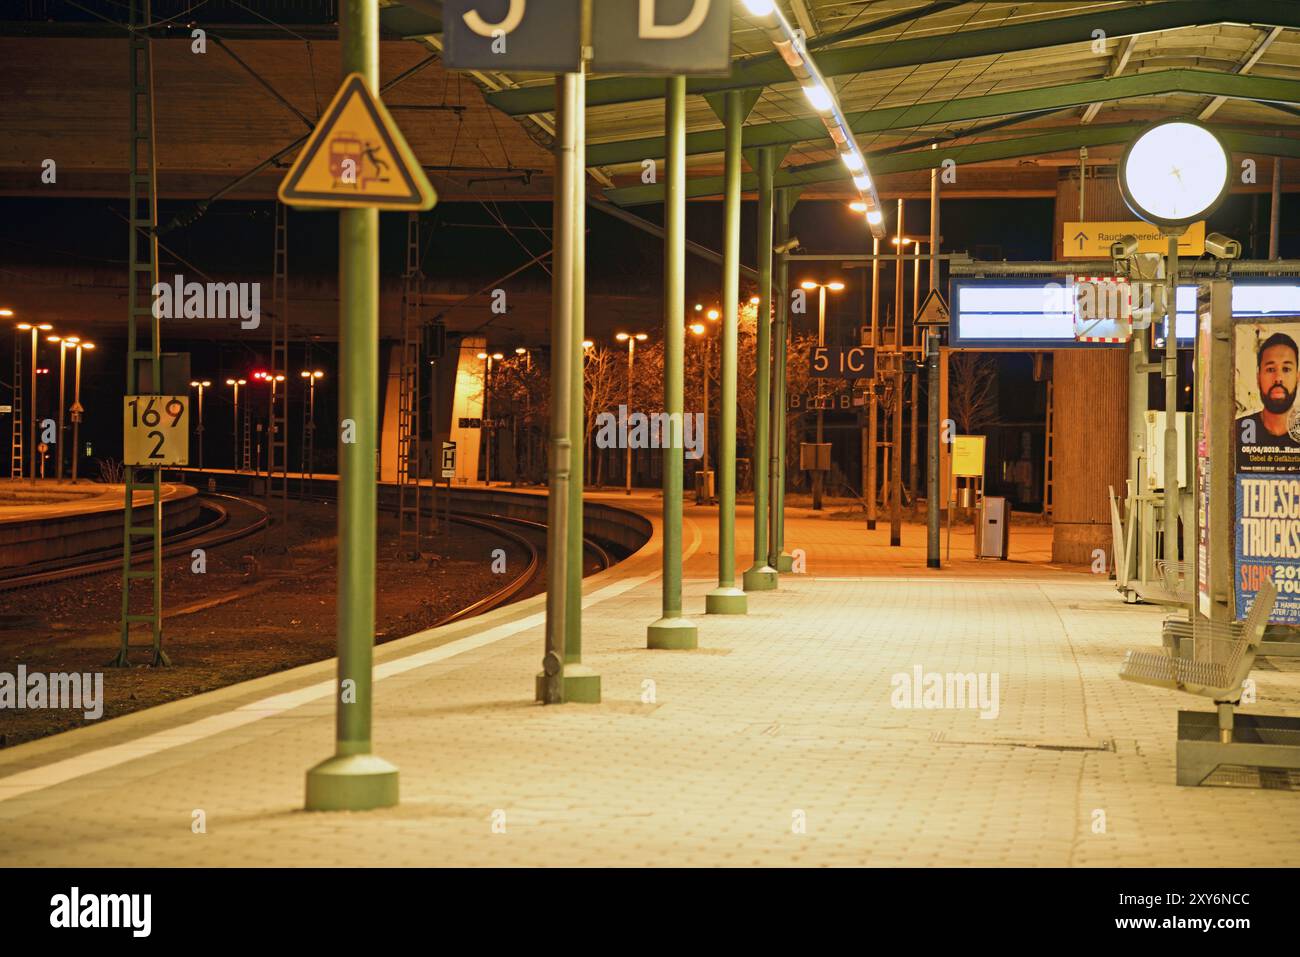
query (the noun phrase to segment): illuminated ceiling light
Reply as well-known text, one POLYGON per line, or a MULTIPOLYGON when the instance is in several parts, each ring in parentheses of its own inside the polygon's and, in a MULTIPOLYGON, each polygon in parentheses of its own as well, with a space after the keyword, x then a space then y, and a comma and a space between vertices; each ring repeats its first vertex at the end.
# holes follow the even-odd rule
POLYGON ((868 209, 867 204, 863 201, 854 201, 849 204, 849 208, 856 213, 866 213, 868 209))
POLYGON ((749 14, 756 17, 770 17, 775 11, 775 5, 774 0, 744 0, 744 5, 749 14))
POLYGON ((820 113, 829 113, 833 109, 834 100, 830 92, 824 85, 815 84, 802 87, 804 94, 814 109, 820 113))
POLYGON ((870 190, 872 186, 872 182, 870 178, 865 172, 854 177, 853 181, 855 186, 859 191, 864 192, 870 190))
POLYGON ((863 172, 865 165, 862 156, 855 150, 852 150, 841 153, 841 158, 845 165, 851 172, 858 173, 863 172))
POLYGON ((872 209, 867 212, 866 217, 867 221, 872 225, 880 225, 883 221, 883 215, 880 210, 872 209))

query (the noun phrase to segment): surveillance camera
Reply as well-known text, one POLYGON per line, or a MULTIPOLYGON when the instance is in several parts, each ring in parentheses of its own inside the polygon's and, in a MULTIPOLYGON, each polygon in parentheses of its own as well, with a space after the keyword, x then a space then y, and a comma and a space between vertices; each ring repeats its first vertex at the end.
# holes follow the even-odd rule
POLYGON ((773 245, 773 252, 779 255, 789 253, 800 247, 800 242, 798 238, 793 236, 784 242, 773 245))
POLYGON ((1242 251, 1241 243, 1222 234, 1216 233, 1210 233, 1205 238, 1205 250, 1219 260, 1234 260, 1240 258, 1242 251))
POLYGON ((1138 252, 1138 241, 1136 237, 1132 235, 1125 235, 1118 241, 1111 244, 1111 258, 1117 260, 1128 259, 1138 252))

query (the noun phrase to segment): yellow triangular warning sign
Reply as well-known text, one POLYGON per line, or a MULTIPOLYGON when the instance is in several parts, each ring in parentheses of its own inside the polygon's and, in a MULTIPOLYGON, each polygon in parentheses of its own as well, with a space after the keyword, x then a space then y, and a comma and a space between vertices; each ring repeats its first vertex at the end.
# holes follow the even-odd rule
POLYGON ((425 210, 436 203, 436 194, 406 141, 382 102, 370 91, 361 73, 347 76, 279 188, 278 196, 286 205, 311 207, 374 208, 392 210, 425 210))
POLYGON ((929 325, 947 325, 950 319, 948 306, 939 291, 931 289, 915 319, 915 324, 924 326, 929 325))

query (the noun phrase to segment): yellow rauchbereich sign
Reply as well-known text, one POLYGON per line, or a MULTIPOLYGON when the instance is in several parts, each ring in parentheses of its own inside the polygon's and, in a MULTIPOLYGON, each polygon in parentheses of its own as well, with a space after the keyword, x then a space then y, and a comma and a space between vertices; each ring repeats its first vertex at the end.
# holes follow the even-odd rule
MULTIPOLYGON (((1129 234, 1138 239, 1138 253, 1168 253, 1168 238, 1160 234, 1159 227, 1140 221, 1095 221, 1091 222, 1064 222, 1063 227, 1063 253, 1065 258, 1110 258, 1111 244, 1129 234)), ((1179 256, 1199 256, 1205 253, 1206 221, 1199 221, 1189 225, 1183 235, 1179 237, 1179 256)))
POLYGON ((371 208, 390 210, 425 210, 436 203, 436 193, 385 106, 369 89, 362 75, 354 73, 346 78, 280 186, 278 196, 284 204, 298 207, 371 208))

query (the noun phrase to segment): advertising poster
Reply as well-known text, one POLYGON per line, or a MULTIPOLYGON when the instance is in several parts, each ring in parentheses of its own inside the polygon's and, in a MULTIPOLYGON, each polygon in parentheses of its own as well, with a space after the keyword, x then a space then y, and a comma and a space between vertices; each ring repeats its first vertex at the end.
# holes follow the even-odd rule
POLYGON ((1200 421, 1197 429, 1195 498, 1197 510, 1197 600, 1199 613, 1207 617, 1211 616, 1212 602, 1210 592, 1210 557, 1211 553, 1209 491, 1210 474, 1209 439, 1211 432, 1210 372, 1212 363, 1212 314, 1208 297, 1198 303, 1198 323, 1196 367, 1198 378, 1196 385, 1197 403, 1200 409, 1200 421))
POLYGON ((1278 589, 1277 603, 1270 620, 1277 623, 1300 624, 1300 475, 1286 477, 1264 474, 1238 474, 1236 482, 1236 614, 1238 619, 1244 618, 1256 592, 1264 581, 1271 577, 1278 589))
POLYGON ((1235 569, 1236 614, 1242 619, 1262 582, 1271 576, 1279 591, 1272 622, 1300 625, 1300 410, 1297 406, 1297 369, 1300 363, 1300 320, 1289 319, 1282 321, 1240 323, 1236 328, 1234 360, 1236 407, 1234 444, 1236 448, 1235 569))
POLYGON ((1243 322, 1237 326, 1234 358, 1236 389, 1236 468, 1238 473, 1300 473, 1300 409, 1296 403, 1300 321, 1279 322, 1243 322))

